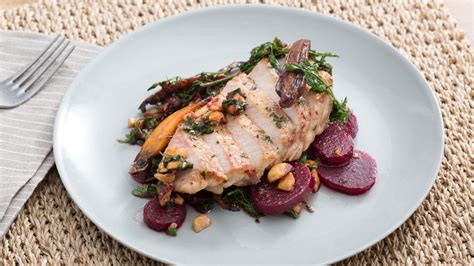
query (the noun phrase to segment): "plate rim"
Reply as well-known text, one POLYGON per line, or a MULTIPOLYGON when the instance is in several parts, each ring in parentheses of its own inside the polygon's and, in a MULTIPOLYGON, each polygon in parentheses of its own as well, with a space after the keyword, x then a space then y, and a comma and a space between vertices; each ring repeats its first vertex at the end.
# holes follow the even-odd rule
POLYGON ((85 216, 89 219, 103 232, 126 247, 138 253, 154 260, 166 263, 180 263, 180 262, 169 258, 166 254, 160 254, 148 252, 135 247, 125 241, 118 235, 106 229, 107 225, 99 223, 89 211, 78 203, 77 199, 80 195, 75 194, 73 188, 69 182, 68 171, 64 166, 60 147, 59 138, 61 130, 61 124, 65 117, 70 100, 73 94, 77 89, 78 80, 82 80, 85 73, 123 42, 125 42, 137 35, 159 25, 166 24, 185 17, 211 12, 218 12, 222 10, 234 9, 239 10, 251 9, 266 12, 271 12, 275 10, 286 12, 290 12, 301 15, 317 17, 333 24, 339 24, 363 35, 372 41, 379 43, 386 47, 407 66, 410 72, 416 73, 415 77, 422 82, 419 85, 429 92, 428 95, 435 104, 436 108, 435 121, 439 128, 440 140, 439 145, 435 148, 439 155, 435 165, 438 165, 435 171, 427 175, 431 180, 428 188, 424 193, 420 193, 414 205, 406 211, 399 221, 363 245, 350 249, 346 252, 323 263, 331 264, 343 260, 359 253, 374 245, 388 236, 406 222, 421 205, 426 198, 433 187, 439 173, 444 155, 445 137, 445 133, 444 124, 439 101, 434 91, 430 86, 418 68, 409 60, 408 56, 403 54, 389 42, 360 26, 333 16, 325 14, 315 11, 292 7, 261 4, 230 4, 199 8, 166 17, 150 23, 143 26, 126 34, 103 49, 83 68, 68 87, 62 99, 54 122, 53 141, 54 160, 61 180, 66 190, 68 195, 85 216))

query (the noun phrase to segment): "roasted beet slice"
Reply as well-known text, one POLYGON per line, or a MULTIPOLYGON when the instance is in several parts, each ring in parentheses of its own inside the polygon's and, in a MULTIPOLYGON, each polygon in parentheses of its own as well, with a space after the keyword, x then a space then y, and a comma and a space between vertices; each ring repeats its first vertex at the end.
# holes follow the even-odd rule
POLYGON ((292 163, 293 168, 292 172, 295 178, 295 184, 293 190, 289 191, 284 191, 277 188, 278 182, 269 183, 264 175, 258 184, 250 187, 251 198, 256 208, 265 215, 276 215, 284 213, 298 203, 302 201, 310 195, 314 186, 314 180, 308 168, 303 164, 296 162, 292 163))
POLYGON ((377 170, 376 161, 368 154, 362 151, 355 150, 353 157, 347 165, 338 167, 318 166, 317 170, 322 183, 326 186, 335 190, 351 195, 359 195, 369 190, 375 184, 377 170))
POLYGON ((357 119, 353 112, 351 111, 349 116, 348 119, 344 125, 341 121, 337 121, 333 123, 336 124, 339 126, 354 139, 355 139, 356 136, 358 131, 358 124, 357 119))
POLYGON ((323 133, 316 137, 316 138, 312 145, 312 148, 314 156, 318 157, 323 164, 330 165, 343 165, 349 161, 353 154, 353 139, 345 130, 339 123, 331 123, 323 132, 323 133))
POLYGON ((353 112, 351 110, 350 115, 345 125, 345 131, 354 138, 356 137, 358 130, 358 126, 357 119, 353 112))
POLYGON ((156 231, 163 231, 167 230, 172 223, 176 223, 178 228, 179 228, 184 221, 186 216, 186 209, 185 205, 172 204, 171 206, 161 206, 159 202, 158 198, 153 198, 147 202, 144 208, 143 214, 144 216, 144 220, 148 227, 156 231))
POLYGON ((152 173, 148 168, 147 170, 133 174, 131 174, 131 176, 136 182, 140 184, 145 184, 154 183, 158 180, 155 178, 154 178, 152 173))

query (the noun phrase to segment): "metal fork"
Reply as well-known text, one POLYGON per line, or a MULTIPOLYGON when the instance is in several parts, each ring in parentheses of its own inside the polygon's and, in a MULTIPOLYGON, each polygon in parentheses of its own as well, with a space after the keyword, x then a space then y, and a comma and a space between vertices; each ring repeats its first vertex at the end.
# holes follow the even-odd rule
POLYGON ((24 103, 37 93, 58 70, 73 51, 75 47, 64 37, 57 36, 38 56, 32 63, 26 66, 17 73, 0 82, 0 109, 4 109, 16 107, 24 103))

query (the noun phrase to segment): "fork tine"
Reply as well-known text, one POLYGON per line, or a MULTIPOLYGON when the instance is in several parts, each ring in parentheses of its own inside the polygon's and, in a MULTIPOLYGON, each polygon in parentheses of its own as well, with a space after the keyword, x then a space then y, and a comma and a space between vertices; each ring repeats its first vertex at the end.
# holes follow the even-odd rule
POLYGON ((24 95, 24 100, 23 98, 22 103, 29 99, 30 98, 40 90, 51 78, 59 69, 69 57, 73 51, 74 51, 75 47, 74 45, 69 45, 70 48, 63 53, 61 53, 65 55, 62 59, 61 58, 55 67, 37 84, 36 84, 29 89, 24 95))
MULTIPOLYGON (((43 76, 43 75, 50 67, 61 55, 69 45, 71 43, 67 40, 63 46, 58 49, 57 49, 53 52, 56 52, 56 50, 58 50, 57 52, 45 65, 42 69, 37 71, 30 75, 28 83, 24 86, 21 86, 26 83, 26 81, 19 85, 21 90, 20 91, 20 92, 24 92, 28 90, 37 80, 43 76)), ((51 55, 47 56, 51 58, 51 55)))
POLYGON ((26 72, 43 56, 53 45, 59 38, 61 36, 57 35, 59 36, 56 36, 40 54, 27 66, 22 70, 15 74, 11 77, 11 82, 15 82, 19 78, 26 72))
POLYGON ((50 49, 42 56, 40 58, 35 66, 30 68, 30 70, 26 72, 22 75, 18 81, 18 86, 20 87, 24 85, 27 81, 33 77, 34 77, 34 75, 48 60, 61 46, 66 40, 64 37, 60 37, 60 41, 56 44, 50 49))

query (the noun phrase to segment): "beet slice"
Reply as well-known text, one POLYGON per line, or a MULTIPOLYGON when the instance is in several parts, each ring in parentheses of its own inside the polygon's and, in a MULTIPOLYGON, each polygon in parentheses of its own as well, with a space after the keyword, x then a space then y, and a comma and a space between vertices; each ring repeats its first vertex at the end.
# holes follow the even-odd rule
POLYGON ((318 166, 317 170, 321 181, 325 186, 349 195, 359 195, 369 190, 375 184, 377 170, 376 161, 368 154, 362 151, 355 150, 353 157, 347 165, 337 167, 323 166, 325 165, 318 166))
POLYGON ((312 149, 314 156, 318 157, 323 164, 330 165, 343 165, 349 161, 353 154, 353 139, 345 130, 339 123, 331 123, 323 132, 323 133, 316 137, 316 138, 312 145, 312 149))
POLYGON ((180 205, 176 204, 172 204, 171 206, 161 206, 159 202, 158 198, 153 198, 147 202, 144 208, 143 214, 144 216, 144 220, 148 227, 156 231, 163 231, 167 230, 172 223, 176 223, 178 228, 181 226, 185 219, 186 215, 186 208, 184 204, 180 205))
POLYGON ((154 183, 158 180, 157 179, 153 177, 153 174, 150 169, 147 169, 147 170, 129 175, 133 178, 133 180, 136 182, 140 184, 145 184, 154 183))
POLYGON ((259 183, 250 187, 251 198, 256 208, 265 215, 276 215, 284 213, 298 203, 302 201, 310 195, 314 186, 314 180, 308 168, 303 164, 296 162, 292 163, 293 168, 292 172, 295 178, 295 184, 292 191, 284 191, 277 188, 278 182, 269 183, 266 177, 263 177, 259 183))
POLYGON ((353 139, 356 137, 358 130, 358 124, 357 119, 353 112, 351 111, 348 119, 345 125, 345 130, 353 139))

